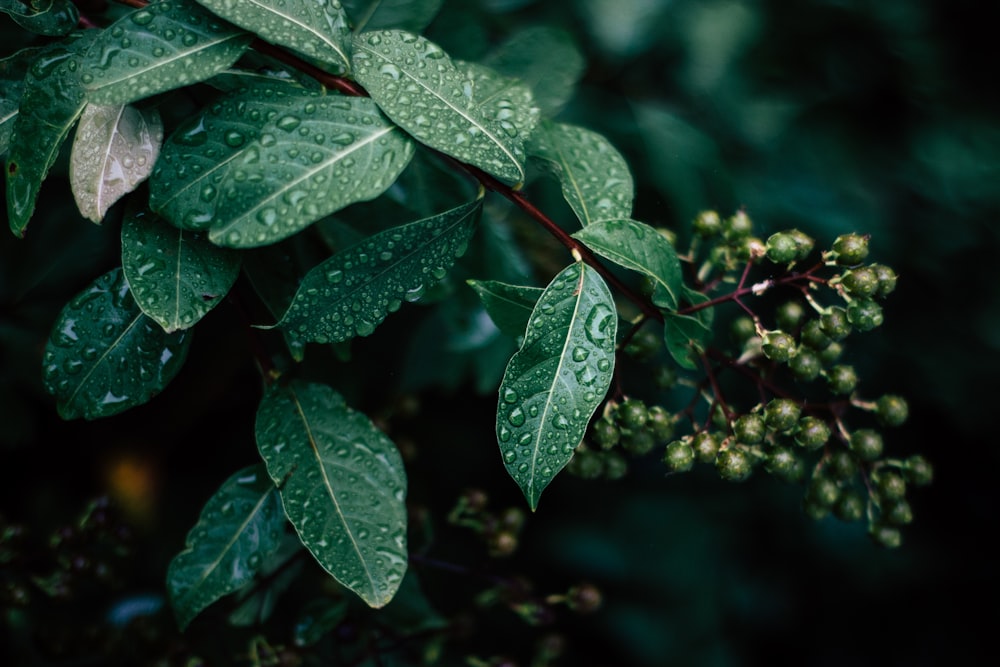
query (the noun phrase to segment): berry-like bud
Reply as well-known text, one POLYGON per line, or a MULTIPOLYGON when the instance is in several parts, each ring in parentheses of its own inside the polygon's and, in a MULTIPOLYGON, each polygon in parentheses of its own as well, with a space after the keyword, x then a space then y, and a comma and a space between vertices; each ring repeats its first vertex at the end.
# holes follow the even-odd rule
POLYGON ((686 472, 692 468, 695 458, 695 453, 689 444, 683 441, 675 440, 667 445, 664 456, 664 462, 671 472, 686 472))
POLYGON ((857 374, 853 366, 849 365, 838 365, 831 368, 827 371, 827 382, 831 392, 838 395, 847 395, 853 392, 857 386, 858 378, 857 374))
POLYGON ((809 502, 828 508, 832 508, 837 501, 840 495, 840 489, 838 484, 833 480, 827 477, 820 475, 814 475, 806 492, 806 497, 809 502))
POLYGON ((499 531, 492 535, 489 540, 489 552, 491 556, 498 557, 504 557, 509 556, 515 552, 518 545, 518 541, 517 537, 514 533, 506 531, 499 531))
POLYGON ((842 491, 833 508, 834 515, 839 519, 847 522, 858 521, 862 519, 865 514, 866 500, 863 494, 858 490, 854 488, 847 488, 842 491))
POLYGON ((608 479, 613 481, 623 478, 627 472, 628 464, 624 456, 616 451, 610 451, 604 453, 604 476, 608 479))
POLYGON ((769 402, 764 411, 764 418, 767 426, 777 431, 782 432, 788 431, 797 425, 801 412, 799 405, 794 401, 790 399, 774 399, 769 402))
POLYGON ((870 238, 866 235, 852 234, 839 235, 831 247, 836 255, 836 262, 841 265, 855 265, 861 263, 867 257, 869 249, 868 246, 870 238))
POLYGON ((858 467, 853 455, 844 448, 838 448, 831 453, 827 461, 826 471, 837 479, 846 481, 854 478, 858 471, 858 467))
POLYGON ((891 471, 879 473, 877 484, 880 497, 882 500, 893 501, 897 501, 905 498, 906 490, 906 483, 902 475, 891 471))
POLYGON ((887 296, 895 290, 897 282, 897 276, 893 269, 887 266, 880 264, 872 264, 871 267, 875 273, 878 281, 878 288, 874 295, 876 298, 883 298, 887 296))
POLYGON ((581 613, 589 613, 597 610, 602 605, 602 595, 600 591, 596 586, 587 583, 583 583, 571 588, 566 595, 566 603, 571 610, 581 613))
POLYGON ((876 403, 876 416, 880 423, 887 426, 899 426, 905 422, 908 416, 908 404, 902 397, 895 395, 883 395, 876 403))
POLYGON ((780 329, 787 331, 792 331, 798 328, 803 321, 806 315, 806 310, 801 301, 786 301, 778 307, 775 314, 776 323, 780 329))
POLYGON ((832 340, 823 330, 820 319, 814 319, 806 322, 802 327, 800 334, 800 338, 803 345, 818 351, 824 350, 831 344, 832 340))
POLYGON ((666 365, 662 365, 657 367, 654 373, 654 384, 660 389, 666 390, 673 388, 676 383, 677 377, 677 372, 670 366, 666 365))
POLYGON ((742 209, 725 220, 722 224, 722 230, 724 239, 731 244, 750 236, 752 232, 752 222, 747 214, 742 209))
POLYGON ((795 354, 789 361, 789 368, 796 379, 807 382, 813 380, 818 377, 822 369, 822 365, 819 355, 809 347, 800 346, 795 354))
POLYGON ((869 528, 869 534, 872 540, 880 546, 887 548, 894 549, 900 547, 902 543, 902 535, 900 530, 895 527, 882 524, 875 524, 869 528))
POLYGON ((637 332, 625 347, 625 353, 631 357, 638 360, 648 360, 655 356, 659 350, 662 338, 651 329, 645 326, 637 332))
POLYGON ((910 524, 913 520, 913 513, 910 504, 903 498, 893 502, 887 503, 883 506, 881 518, 885 523, 896 526, 901 526, 910 524))
POLYGON ((851 328, 845 308, 835 306, 827 309, 820 317, 820 325, 821 329, 828 337, 834 341, 841 340, 851 333, 851 328))
POLYGON ((849 304, 846 310, 848 320, 853 327, 859 331, 866 332, 878 327, 883 323, 884 319, 882 308, 878 303, 870 299, 857 299, 849 304))
POLYGON ((499 517, 499 524, 503 529, 516 534, 521 530, 525 520, 525 515, 523 510, 519 507, 509 507, 502 512, 499 517))
POLYGON ((877 432, 871 429, 859 429, 850 435, 850 447, 861 460, 866 461, 873 461, 877 459, 881 456, 884 447, 881 435, 877 432))
POLYGON ((722 230, 722 220, 716 211, 709 210, 700 212, 692 223, 693 231, 704 239, 718 235, 722 230))
POLYGON ((844 272, 841 278, 841 284, 852 297, 867 298, 875 294, 879 287, 879 281, 878 276, 875 270, 868 266, 864 266, 848 270, 844 272))
POLYGON ((604 463, 602 457, 593 451, 583 449, 575 452, 567 465, 567 471, 571 474, 584 479, 596 479, 600 478, 604 471, 604 463))
POLYGON ((653 434, 649 429, 644 428, 636 431, 631 431, 623 435, 622 446, 630 453, 636 455, 643 455, 651 451, 656 446, 656 440, 653 434))
POLYGON ((766 244, 766 253, 769 260, 777 264, 787 264, 798 258, 798 245, 795 239, 791 234, 784 232, 778 232, 769 237, 766 244))
POLYGON ((833 342, 818 353, 819 358, 823 366, 830 366, 840 358, 843 352, 843 347, 841 343, 837 342, 833 342))
POLYGON ((766 246, 759 238, 751 236, 737 241, 735 245, 736 256, 740 259, 745 260, 751 260, 757 263, 766 253, 766 246))
POLYGON ((626 399, 618 408, 615 414, 618 422, 621 426, 627 429, 634 430, 641 429, 646 423, 648 416, 647 408, 643 402, 637 399, 626 399))
POLYGON ((806 449, 811 450, 819 449, 825 445, 831 434, 829 426, 823 420, 811 416, 807 416, 800 419, 795 437, 796 443, 806 449))
POLYGON ((931 463, 922 455, 914 455, 905 460, 903 468, 903 474, 909 482, 919 486, 929 485, 933 479, 933 468, 931 463))
POLYGON ((734 421, 733 430, 735 436, 738 441, 749 444, 755 444, 762 441, 766 431, 764 419, 759 414, 750 413, 742 415, 734 421))
POLYGON ((669 442, 673 435, 674 431, 674 421, 670 413, 663 406, 653 406, 648 411, 648 417, 647 426, 652 432, 657 443, 663 444, 669 442))
POLYGON ((730 333, 734 342, 739 345, 743 345, 752 337, 756 335, 756 329, 753 321, 750 317, 744 316, 734 319, 730 326, 730 333))
POLYGON ((603 449, 610 449, 617 445, 620 440, 621 432, 617 425, 606 417, 602 417, 593 423, 591 430, 591 438, 593 442, 603 449))
POLYGON ((703 431, 694 435, 692 439, 692 447, 698 461, 702 463, 709 463, 715 460, 719 449, 720 444, 718 436, 711 432, 703 431))
POLYGON ((813 238, 797 229, 793 229, 788 232, 796 242, 797 250, 797 260, 804 260, 812 251, 815 245, 815 241, 813 238))
POLYGON ((767 332, 763 337, 762 344, 762 351, 767 358, 779 363, 787 362, 791 357, 795 349, 795 341, 792 336, 780 330, 767 332))
POLYGON ((716 468, 721 477, 727 481, 740 482, 746 480, 750 475, 752 471, 752 465, 749 457, 743 450, 736 448, 731 448, 719 452, 716 458, 716 468))
POLYGON ((800 480, 804 472, 804 467, 801 461, 790 448, 784 447, 775 447, 769 451, 765 466, 767 472, 789 482, 794 482, 800 480))

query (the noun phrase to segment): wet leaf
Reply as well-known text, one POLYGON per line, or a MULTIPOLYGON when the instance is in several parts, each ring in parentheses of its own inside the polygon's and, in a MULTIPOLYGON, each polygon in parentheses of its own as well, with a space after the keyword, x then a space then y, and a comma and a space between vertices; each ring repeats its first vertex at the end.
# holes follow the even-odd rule
POLYGON ((100 223, 108 209, 125 194, 132 191, 150 175, 163 139, 163 126, 158 112, 154 109, 144 111, 128 105, 103 106, 99 105, 87 105, 82 114, 77 129, 70 160, 70 178, 72 191, 81 214, 96 223, 100 223))
POLYGON ((82 59, 79 77, 90 103, 105 105, 125 104, 162 92, 203 81, 231 66, 249 46, 252 36, 219 19, 189 0, 173 0, 169 2, 152 3, 129 13, 101 31, 82 59))
POLYGON ((18 113, 24 88, 24 78, 29 68, 41 50, 40 48, 29 48, 22 50, 7 58, 0 60, 0 155, 6 152, 9 146, 13 125, 18 113))
POLYGON ((256 420, 256 442, 272 479, 279 487, 284 510, 304 544, 324 569, 372 607, 381 607, 391 600, 402 580, 407 568, 405 494, 407 481, 401 458, 393 443, 362 414, 347 407, 342 397, 325 385, 294 382, 286 386, 272 385, 261 401, 256 420))
POLYGON ((481 211, 482 199, 478 199, 433 217, 389 229, 337 253, 310 271, 302 281, 290 307, 278 324, 292 339, 322 343, 342 341, 371 334, 389 313, 396 311, 404 301, 415 301, 423 295, 425 289, 443 278, 458 256, 463 254, 473 233, 481 211))
POLYGON ((196 323, 226 296, 239 274, 240 256, 236 251, 219 247, 209 242, 204 234, 177 229, 149 211, 127 216, 122 225, 122 259, 123 269, 134 297, 144 313, 155 320, 166 332, 187 329, 196 323))
POLYGON ((357 33, 368 30, 376 30, 397 28, 415 33, 421 32, 437 14, 443 4, 443 0, 343 0, 342 3, 350 18, 353 30, 357 33))
MULTIPOLYGON (((691 370, 698 368, 697 356, 705 349, 712 336, 712 327, 714 312, 712 308, 705 308, 690 314, 680 314, 668 311, 664 313, 664 339, 666 347, 673 358, 681 367, 691 370)), ((693 305, 707 301, 710 297, 684 286, 683 291, 684 300, 693 305)))
POLYGON ((175 615, 182 631, 203 610, 214 602, 251 582, 264 563, 280 547, 286 521, 277 490, 261 464, 243 469, 231 476, 206 503, 197 522, 187 535, 186 548, 172 559, 167 572, 167 588, 175 615))
POLYGON ((121 269, 115 269, 98 279, 69 303, 59 315, 45 349, 43 378, 46 390, 56 398, 59 415, 65 419, 106 417, 147 402, 167 385, 182 367, 190 342, 187 332, 169 334, 143 313, 132 296, 121 269))
POLYGON ((606 220, 586 227, 572 235, 595 252, 621 266, 640 273, 652 279, 654 286, 652 301, 656 306, 670 310, 676 310, 683 285, 682 271, 675 249, 668 239, 648 225, 634 220, 623 219, 619 220, 606 220))
POLYGON ((473 83, 466 74, 456 67, 442 49, 424 38, 400 30, 384 30, 364 33, 355 37, 352 64, 356 78, 368 91, 386 115, 421 142, 446 154, 474 165, 503 180, 514 183, 524 181, 524 139, 513 126, 504 129, 494 119, 496 106, 501 100, 492 100, 487 109, 477 104, 473 96, 473 83))
POLYGON ((79 13, 75 5, 68 0, 30 0, 0 0, 0 13, 8 14, 20 26, 34 33, 49 36, 59 36, 66 35, 76 27, 79 21, 79 13))
POLYGON ((532 310, 543 292, 541 288, 510 285, 499 281, 483 281, 469 280, 468 284, 477 292, 489 316, 500 330, 510 336, 518 338, 524 335, 532 310))
POLYGON ((634 197, 634 184, 628 165, 618 151, 602 136, 585 128, 546 121, 541 124, 533 135, 528 146, 529 154, 540 162, 561 184, 563 195, 584 227, 603 220, 631 217, 634 197))
POLYGON ((509 361, 499 390, 496 429, 500 451, 507 470, 520 487, 534 512, 543 490, 569 461, 583 437, 590 419, 609 388, 614 369, 617 322, 615 305, 606 284, 596 271, 583 263, 574 263, 559 273, 546 288, 534 307, 521 347, 509 361))
POLYGON ((524 139, 529 137, 540 121, 540 112, 534 101, 530 87, 516 79, 503 76, 489 67, 479 64, 460 61, 455 61, 455 65, 472 83, 472 98, 475 105, 480 108, 485 117, 492 120, 508 133, 515 133, 524 139))
POLYGON ((349 57, 347 51, 350 44, 350 32, 347 22, 347 17, 338 0, 284 0, 278 3, 261 0, 197 0, 197 2, 216 14, 257 35, 267 42, 286 47, 344 71, 349 68, 349 57))
POLYGON ((370 99, 311 93, 291 84, 248 88, 226 97, 169 136, 150 182, 150 206, 174 224, 184 229, 207 230, 212 243, 233 247, 250 247, 270 244, 294 234, 319 219, 350 204, 374 198, 384 192, 406 166, 414 153, 414 143, 397 127, 389 123, 370 99))

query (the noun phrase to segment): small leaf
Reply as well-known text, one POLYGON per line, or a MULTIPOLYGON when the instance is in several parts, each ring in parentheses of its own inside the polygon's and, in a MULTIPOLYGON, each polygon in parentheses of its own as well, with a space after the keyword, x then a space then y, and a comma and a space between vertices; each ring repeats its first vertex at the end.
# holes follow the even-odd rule
POLYGON ((344 71, 350 67, 347 49, 350 43, 349 29, 346 16, 338 0, 285 0, 277 3, 260 0, 197 0, 197 2, 216 14, 274 44, 281 45, 344 71))
POLYGON ((261 402, 256 419, 256 441, 272 480, 279 485, 284 510, 304 544, 324 569, 373 608, 390 602, 404 576, 407 567, 405 494, 407 481, 401 458, 393 443, 362 414, 347 407, 342 397, 327 386, 294 382, 287 386, 271 385, 261 402))
MULTIPOLYGON (((714 313, 713 308, 703 308, 690 315, 664 311, 664 341, 669 352, 676 362, 685 369, 694 370, 698 367, 697 357, 705 348, 711 338, 714 313)), ((693 305, 709 301, 708 296, 684 286, 683 293, 685 300, 693 305)))
POLYGON ((469 280, 468 284, 477 292, 489 316, 500 330, 510 336, 518 338, 524 335, 532 310, 543 292, 541 288, 510 285, 499 281, 483 281, 469 280))
POLYGON ((168 332, 190 328, 221 301, 229 291, 239 274, 240 256, 234 251, 211 244, 202 234, 179 229, 170 225, 151 212, 140 212, 126 217, 122 226, 122 259, 123 269, 134 297, 144 312, 168 332))
POLYGON ((354 337, 370 335, 387 315, 400 307, 403 301, 417 301, 428 286, 442 279, 457 257, 463 254, 472 235, 482 207, 482 198, 441 214, 387 230, 337 253, 310 271, 302 281, 290 307, 278 324, 293 339, 323 343, 344 341, 354 337))
POLYGON ((7 58, 0 60, 0 155, 6 152, 9 146, 14 122, 18 114, 24 87, 24 79, 30 66, 34 63, 37 56, 42 48, 29 48, 22 50, 7 58))
POLYGON ((421 142, 446 154, 474 165, 499 178, 515 184, 524 180, 523 137, 514 129, 501 127, 489 114, 495 111, 496 100, 485 110, 473 100, 472 83, 440 47, 424 38, 400 30, 381 30, 355 36, 352 64, 356 78, 368 91, 386 115, 421 142))
POLYGON ((265 561, 280 546, 286 521, 277 490, 260 464, 242 470, 228 478, 205 505, 198 521, 188 534, 185 549, 173 558, 167 571, 167 588, 181 631, 203 610, 214 602, 251 582, 265 561))
POLYGON ((226 97, 176 131, 167 141, 150 183, 150 206, 180 228, 208 231, 211 242, 232 247, 252 247, 273 243, 291 235, 347 205, 377 197, 390 186, 414 154, 414 143, 397 127, 388 122, 370 99, 311 93, 291 84, 248 88, 226 97))
POLYGON ((132 191, 150 175, 163 139, 163 126, 158 112, 154 109, 143 111, 127 105, 104 106, 86 105, 78 125, 70 160, 70 181, 75 200, 82 215, 96 223, 100 223, 108 209, 125 194, 132 191))
POLYGON ((455 65, 472 83, 472 98, 475 105, 480 108, 485 117, 492 120, 508 133, 514 133, 525 139, 529 137, 540 121, 540 112, 534 101, 531 89, 519 80, 503 76, 489 67, 474 63, 455 61, 455 65))
POLYGON ((629 219, 617 220, 607 220, 593 224, 573 234, 574 238, 578 239, 595 252, 621 266, 648 276, 655 285, 652 300, 657 307, 676 311, 679 296, 683 287, 682 270, 674 246, 664 236, 648 225, 629 219))
POLYGON ((610 291, 597 272, 583 263, 575 263, 563 270, 545 289, 535 306, 521 347, 510 360, 500 386, 496 424, 498 443, 505 466, 524 494, 533 512, 536 508, 542 491, 569 461, 584 435, 591 417, 606 393, 613 375, 618 317, 610 291))
POLYGON ((345 597, 334 599, 325 596, 319 598, 315 598, 303 605, 294 626, 293 640, 296 647, 312 646, 331 633, 346 617, 350 601, 345 597))
POLYGON ((182 367, 191 338, 186 332, 168 334, 142 312, 132 296, 121 269, 115 269, 98 279, 69 303, 61 312, 53 328, 44 355, 44 383, 47 391, 56 398, 59 415, 65 419, 79 418, 93 419, 112 415, 147 402, 167 385, 182 367))
POLYGON ((530 155, 541 160, 542 164, 561 184, 563 195, 584 227, 599 221, 631 217, 634 194, 633 180, 627 164, 618 151, 601 135, 580 127, 544 121, 533 135, 528 150, 530 155))
POLYGON ((129 103, 158 93, 203 81, 226 69, 236 61, 249 46, 252 36, 215 17, 189 0, 173 0, 169 2, 156 2, 128 13, 102 31, 82 59, 79 76, 90 102, 95 104, 112 105, 129 103))
POLYGON ((25 0, 0 0, 0 13, 8 14, 17 23, 22 27, 34 33, 49 36, 60 36, 68 34, 76 27, 79 21, 79 13, 75 5, 68 0, 31 0, 30 4, 25 0))
POLYGON ((421 32, 437 14, 443 4, 443 0, 343 0, 342 3, 351 20, 353 30, 357 33, 368 30, 390 29, 395 28, 417 33, 421 32))
MULTIPOLYGON (((298 580, 306 561, 297 558, 304 548, 297 534, 293 532, 285 532, 276 551, 262 561, 254 582, 235 592, 232 600, 233 610, 226 619, 233 627, 246 627, 259 626, 269 620, 282 595, 298 580)), ((287 520, 282 511, 283 522, 287 520)))

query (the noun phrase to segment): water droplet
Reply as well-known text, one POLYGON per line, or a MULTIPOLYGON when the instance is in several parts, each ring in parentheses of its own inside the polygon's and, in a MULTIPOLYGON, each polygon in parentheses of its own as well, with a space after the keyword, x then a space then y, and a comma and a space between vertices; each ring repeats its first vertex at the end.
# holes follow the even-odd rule
POLYGON ((290 132, 299 127, 301 121, 298 117, 291 115, 285 115, 276 122, 276 126, 282 130, 290 132))
POLYGON ((524 412, 520 407, 517 407, 509 413, 508 418, 509 421, 513 426, 518 427, 522 426, 525 423, 526 419, 524 412))
POLYGON ((508 449, 504 451, 503 456, 504 461, 509 464, 513 463, 517 459, 516 452, 512 449, 508 449))
POLYGON ((586 361, 590 354, 590 351, 584 348, 580 347, 576 347, 572 353, 572 359, 577 362, 581 362, 586 361))
POLYGON ((569 428, 570 424, 568 419, 563 415, 557 415, 553 421, 553 427, 560 430, 565 430, 569 428))
POLYGON ((598 304, 591 310, 586 319, 585 326, 585 333, 589 340, 600 347, 603 341, 607 339, 615 322, 613 311, 607 306, 603 304, 598 304))
POLYGON ((511 404, 516 403, 518 399, 518 395, 516 391, 509 387, 505 389, 503 395, 503 400, 507 403, 511 404))
POLYGON ((210 185, 206 185, 200 192, 200 197, 204 202, 209 202, 215 198, 217 194, 216 188, 210 185))
POLYGON ((245 143, 246 137, 241 133, 235 130, 229 130, 225 135, 224 141, 229 147, 237 148, 245 143))
POLYGON ((182 44, 187 47, 193 46, 197 43, 198 39, 197 35, 191 32, 185 32, 181 39, 182 44))
POLYGON ((152 22, 154 18, 153 12, 146 10, 140 10, 131 15, 131 19, 136 25, 145 26, 152 22))
POLYGON ((610 370, 611 364, 610 360, 605 358, 598 361, 598 369, 602 372, 606 372, 610 370))
POLYGON ((501 425, 498 431, 498 437, 501 442, 508 442, 512 435, 510 430, 505 426, 501 425))

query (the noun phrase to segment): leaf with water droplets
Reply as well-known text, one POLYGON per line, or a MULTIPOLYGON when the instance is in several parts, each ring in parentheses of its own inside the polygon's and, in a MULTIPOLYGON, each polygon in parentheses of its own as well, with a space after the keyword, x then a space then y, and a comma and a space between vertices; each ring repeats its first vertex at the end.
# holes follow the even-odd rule
POLYGON ((70 159, 70 179, 72 191, 79 210, 83 216, 99 224, 110 207, 125 194, 132 191, 151 174, 163 139, 163 124, 156 109, 143 110, 127 105, 86 105, 78 124, 70 159))
POLYGON ((14 122, 18 114, 24 87, 24 79, 29 68, 42 49, 38 48, 29 48, 22 50, 7 58, 0 60, 0 155, 6 152, 9 145, 14 122))
POLYGON ((610 219, 629 218, 632 212, 634 193, 633 180, 627 164, 622 156, 603 136, 581 127, 545 121, 535 131, 528 146, 528 152, 534 158, 560 182, 564 196, 583 226, 610 219))
POLYGON ((296 381, 284 386, 275 383, 267 391, 258 409, 255 429, 258 448, 267 465, 268 473, 279 487, 284 510, 306 548, 332 576, 374 608, 390 602, 402 580, 407 568, 405 495, 407 480, 401 457, 392 442, 362 414, 347 407, 342 397, 327 386, 296 381))
POLYGON ((172 559, 167 572, 167 590, 181 631, 203 610, 214 602, 251 582, 264 563, 281 545, 286 520, 277 490, 262 465, 258 464, 239 471, 226 480, 205 505, 197 522, 188 533, 184 550, 172 559))
POLYGON ((370 99, 312 93, 292 84, 248 88, 223 98, 177 130, 166 142, 150 183, 150 206, 174 224, 185 229, 208 230, 211 242, 230 247, 253 247, 278 242, 351 203, 372 199, 385 191, 407 165, 415 150, 413 142, 399 128, 388 122, 370 99))
POLYGON ((416 301, 427 287, 443 278, 458 256, 463 254, 474 231, 482 206, 482 197, 436 216, 388 229, 337 253, 310 271, 301 282, 291 305, 278 324, 292 339, 322 343, 343 341, 371 334, 387 315, 400 307, 403 301, 416 301))
POLYGON ((532 134, 540 119, 540 110, 535 104, 532 91, 528 86, 515 78, 505 77, 489 67, 480 64, 461 61, 454 61, 455 66, 472 82, 472 100, 486 118, 492 120, 508 133, 513 133, 525 140, 532 134))
MULTIPOLYGON (((679 365, 692 371, 697 368, 697 355, 703 351, 711 338, 714 313, 713 308, 704 308, 691 314, 680 314, 668 311, 664 313, 664 340, 669 353, 679 365)), ((683 290, 684 300, 694 305, 708 301, 709 297, 684 285, 683 290)))
POLYGON ((60 36, 71 32, 77 25, 79 21, 79 13, 75 5, 69 0, 33 0, 29 3, 24 0, 0 0, 0 13, 8 14, 17 24, 26 29, 37 34, 49 36, 60 36))
POLYGON ((582 242, 593 251, 623 267, 643 274, 653 281, 654 289, 651 299, 656 306, 670 310, 676 310, 683 283, 681 266, 674 247, 667 238, 649 225, 630 219, 604 221, 590 225, 574 233, 573 237, 582 242))
POLYGON ((543 490, 569 461, 583 437, 591 417, 607 392, 614 371, 617 319, 614 301, 604 281, 593 268, 579 262, 566 268, 547 286, 535 305, 520 348, 509 361, 499 390, 496 429, 500 451, 507 470, 520 487, 533 512, 543 490))
POLYGON ((123 104, 202 81, 228 68, 246 51, 252 39, 251 35, 214 16, 189 0, 153 3, 129 13, 101 31, 80 62, 79 78, 91 103, 107 105, 123 104))
POLYGON ((190 337, 187 332, 165 333, 157 323, 142 312, 132 296, 122 271, 117 268, 99 278, 63 308, 54 326, 44 353, 43 379, 46 390, 56 398, 59 415, 65 419, 79 418, 92 419, 109 416, 147 402, 170 382, 182 366, 189 347, 190 337))
POLYGON ((267 42, 287 47, 304 55, 335 67, 342 71, 349 67, 349 57, 347 52, 350 42, 350 33, 346 16, 339 0, 284 0, 278 3, 259 0, 196 0, 200 4, 216 14, 257 35, 267 42))
POLYGON ((142 310, 167 332, 190 328, 221 301, 229 291, 239 274, 240 256, 236 251, 219 247, 209 242, 201 233, 178 229, 149 211, 142 211, 125 217, 122 227, 121 236, 123 269, 133 295, 142 310))
POLYGON ((543 292, 541 288, 512 285, 498 281, 483 281, 469 280, 468 283, 477 293, 491 319, 502 332, 516 338, 523 336, 534 307, 543 292))
POLYGON ((494 120, 497 99, 484 108, 473 98, 473 82, 463 71, 456 67, 441 48, 422 37, 401 30, 380 30, 361 34, 355 37, 352 64, 355 77, 364 86, 387 116, 421 142, 446 154, 473 165, 505 181, 518 183, 524 180, 524 139, 512 124, 505 128, 494 120))
POLYGON ((393 29, 401 29, 416 33, 421 32, 437 14, 443 4, 443 0, 343 0, 342 3, 349 16, 353 30, 357 33, 368 30, 393 29))

